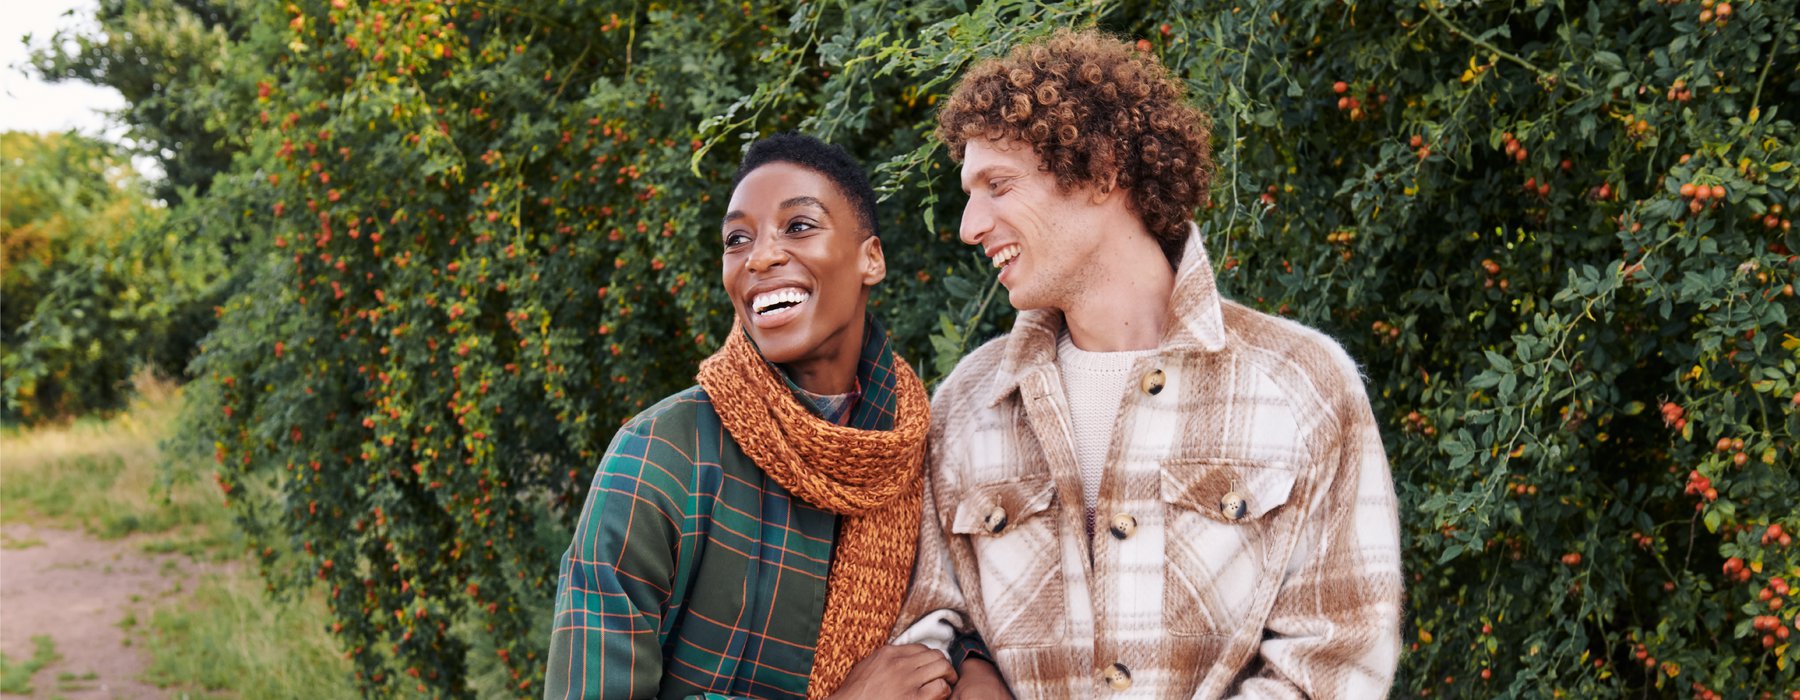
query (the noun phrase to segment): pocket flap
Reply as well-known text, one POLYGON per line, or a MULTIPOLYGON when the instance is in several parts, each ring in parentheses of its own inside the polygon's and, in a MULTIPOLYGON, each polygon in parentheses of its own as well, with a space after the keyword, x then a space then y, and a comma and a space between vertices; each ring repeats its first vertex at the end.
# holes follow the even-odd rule
POLYGON ((951 526, 951 533, 970 535, 1002 535, 1015 524, 1023 521, 1047 509, 1054 499, 1056 486, 1049 478, 1033 477, 979 485, 968 490, 959 502, 951 526))
POLYGON ((1288 502, 1296 477, 1296 471, 1283 465, 1226 458, 1198 458, 1166 461, 1163 467, 1161 493, 1164 503, 1196 511, 1212 519, 1229 523, 1247 523, 1256 521, 1288 502), (1234 507, 1243 510, 1241 516, 1234 517, 1234 507))

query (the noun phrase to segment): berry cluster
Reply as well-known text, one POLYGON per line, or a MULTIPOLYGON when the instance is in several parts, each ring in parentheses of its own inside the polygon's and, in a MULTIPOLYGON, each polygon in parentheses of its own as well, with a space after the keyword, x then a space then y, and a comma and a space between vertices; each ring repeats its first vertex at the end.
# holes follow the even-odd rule
MULTIPOLYGON (((1345 81, 1336 81, 1332 87, 1333 93, 1339 95, 1336 105, 1339 110, 1345 112, 1351 121, 1361 121, 1371 116, 1362 98, 1349 94, 1351 90, 1350 84, 1345 81)), ((1378 93, 1375 87, 1371 85, 1366 88, 1366 97, 1372 98, 1376 104, 1385 105, 1389 97, 1384 93, 1378 93)))
POLYGON ((1402 427, 1403 431, 1420 433, 1427 437, 1434 437, 1437 433, 1435 427, 1428 418, 1416 410, 1408 413, 1404 418, 1405 422, 1402 427))
POLYGON ((1729 2, 1715 2, 1715 0, 1702 0, 1701 5, 1702 9, 1698 17, 1698 23, 1702 25, 1711 23, 1720 28, 1725 27, 1734 10, 1729 2))
POLYGON ((1514 136, 1511 132, 1505 132, 1502 137, 1503 144, 1502 149, 1506 156, 1513 159, 1519 163, 1523 163, 1528 157, 1529 151, 1514 136))
POLYGON ((1678 191, 1681 197, 1688 201, 1688 211, 1693 214, 1699 214, 1709 206, 1716 207, 1724 203, 1727 193, 1723 185, 1716 184, 1710 185, 1699 185, 1691 182, 1682 184, 1678 191))

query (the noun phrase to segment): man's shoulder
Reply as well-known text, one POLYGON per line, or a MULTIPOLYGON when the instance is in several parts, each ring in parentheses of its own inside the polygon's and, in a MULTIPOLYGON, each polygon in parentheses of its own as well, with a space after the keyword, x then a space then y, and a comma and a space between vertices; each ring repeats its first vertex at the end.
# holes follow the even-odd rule
POLYGON ((932 403, 933 413, 937 415, 967 407, 992 396, 998 383, 1009 378, 1000 375, 1009 334, 1003 334, 986 342, 964 356, 949 375, 938 386, 934 394, 932 403))
POLYGON ((1349 397, 1365 401, 1362 376, 1356 363, 1337 341, 1321 331, 1289 319, 1261 312, 1231 301, 1222 303, 1226 331, 1239 355, 1282 384, 1296 390, 1308 392, 1327 407, 1335 407, 1349 397))

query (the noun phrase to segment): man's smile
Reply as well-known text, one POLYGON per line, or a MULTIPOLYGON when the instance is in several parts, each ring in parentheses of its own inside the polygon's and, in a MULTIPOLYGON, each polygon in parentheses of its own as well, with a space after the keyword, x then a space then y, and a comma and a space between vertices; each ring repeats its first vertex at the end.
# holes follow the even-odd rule
POLYGON ((1016 244, 1008 244, 991 253, 990 256, 993 267, 997 269, 1006 267, 1020 254, 1021 250, 1020 246, 1016 244))

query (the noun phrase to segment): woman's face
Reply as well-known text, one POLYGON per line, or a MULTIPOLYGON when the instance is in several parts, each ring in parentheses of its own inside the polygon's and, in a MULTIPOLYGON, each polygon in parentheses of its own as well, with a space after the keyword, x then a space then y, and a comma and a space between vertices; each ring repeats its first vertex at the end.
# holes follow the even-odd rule
POLYGON ((786 162, 772 162, 756 168, 741 180, 732 194, 721 232, 723 283, 732 305, 767 360, 804 373, 821 363, 828 368, 847 361, 851 377, 860 352, 868 288, 885 277, 885 263, 879 239, 869 234, 847 198, 831 180, 812 169, 786 162))

